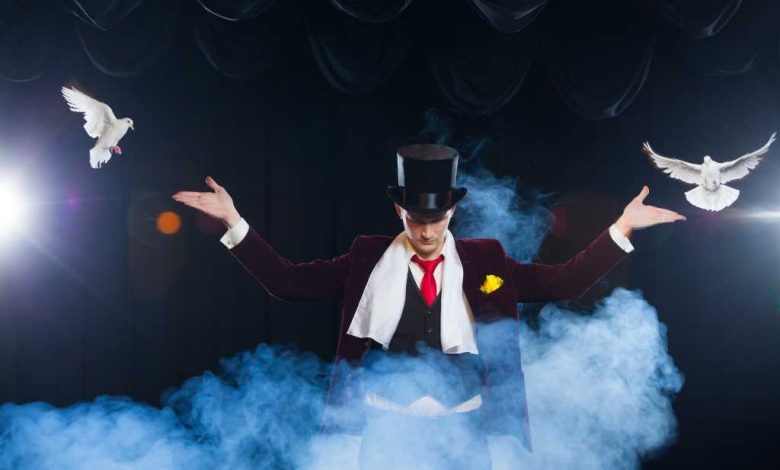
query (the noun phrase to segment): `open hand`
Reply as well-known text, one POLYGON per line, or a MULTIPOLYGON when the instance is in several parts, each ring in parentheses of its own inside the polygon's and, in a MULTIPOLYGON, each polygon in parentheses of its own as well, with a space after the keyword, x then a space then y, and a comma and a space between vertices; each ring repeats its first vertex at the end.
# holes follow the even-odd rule
POLYGON ((208 186, 214 191, 212 192, 204 192, 182 191, 178 192, 172 196, 173 199, 186 205, 194 208, 210 216, 220 220, 229 228, 233 226, 241 220, 241 218, 234 205, 231 197, 225 189, 217 184, 217 183, 212 177, 208 176, 205 181, 208 186))
POLYGON ((649 188, 645 185, 640 192, 625 208, 622 215, 615 224, 618 229, 625 235, 628 236, 632 230, 637 230, 663 223, 672 223, 679 220, 686 220, 686 217, 673 211, 666 209, 643 204, 645 199, 649 193, 649 188))

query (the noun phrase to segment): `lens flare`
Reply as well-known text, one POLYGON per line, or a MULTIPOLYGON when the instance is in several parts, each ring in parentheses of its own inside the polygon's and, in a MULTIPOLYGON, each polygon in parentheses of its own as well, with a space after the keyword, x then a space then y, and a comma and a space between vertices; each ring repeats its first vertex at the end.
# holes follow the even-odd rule
POLYGON ((159 214, 156 221, 157 229, 162 233, 166 235, 172 235, 176 233, 180 230, 181 225, 181 221, 179 215, 172 211, 166 211, 159 214))
POLYGON ((14 184, 10 182, 0 182, 0 235, 4 235, 18 226, 20 219, 24 213, 24 202, 19 192, 14 184))

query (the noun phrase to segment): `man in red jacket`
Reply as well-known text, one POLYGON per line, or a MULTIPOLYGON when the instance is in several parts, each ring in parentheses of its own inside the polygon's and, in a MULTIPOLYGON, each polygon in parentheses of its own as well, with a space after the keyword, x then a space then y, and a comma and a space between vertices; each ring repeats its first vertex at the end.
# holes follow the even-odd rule
MULTIPOLYGON (((273 297, 285 300, 343 301, 336 362, 331 379, 328 403, 342 405, 349 400, 359 399, 374 416, 406 417, 441 446, 449 445, 443 429, 477 417, 480 430, 517 436, 530 450, 530 432, 519 348, 504 348, 500 354, 491 351, 492 343, 480 337, 480 329, 497 321, 517 318, 517 303, 577 299, 621 261, 633 248, 628 238, 633 230, 686 219, 673 211, 643 204, 650 190, 646 187, 627 205, 617 221, 566 263, 555 265, 518 262, 506 255, 499 241, 491 239, 455 239, 447 228, 459 202, 466 194, 466 188, 455 188, 458 152, 443 145, 424 144, 404 146, 397 151, 398 185, 386 188, 405 229, 395 237, 357 236, 348 252, 338 257, 295 264, 280 256, 239 214, 226 190, 209 177, 205 181, 213 192, 178 192, 172 198, 222 221, 229 228, 222 241, 237 259, 273 297), (375 383, 350 384, 353 368, 378 355, 418 355, 422 346, 448 359, 448 375, 456 374, 456 384, 444 393, 433 391, 410 397, 375 383), (510 374, 506 372, 506 364, 515 365, 510 374)), ((370 419, 361 446, 361 468, 388 467, 387 455, 380 450, 386 443, 388 427, 372 427, 370 419)), ((491 468, 486 442, 483 436, 445 464, 449 468, 491 468)), ((393 456, 393 465, 402 468, 421 460, 413 451, 393 456)))

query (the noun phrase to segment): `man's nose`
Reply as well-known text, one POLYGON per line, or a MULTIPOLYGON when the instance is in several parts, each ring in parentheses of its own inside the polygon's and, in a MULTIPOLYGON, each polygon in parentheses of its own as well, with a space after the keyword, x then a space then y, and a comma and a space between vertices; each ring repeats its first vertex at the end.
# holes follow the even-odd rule
POLYGON ((432 237, 433 233, 433 232, 432 228, 430 224, 424 224, 422 228, 421 236, 424 238, 428 239, 432 237))

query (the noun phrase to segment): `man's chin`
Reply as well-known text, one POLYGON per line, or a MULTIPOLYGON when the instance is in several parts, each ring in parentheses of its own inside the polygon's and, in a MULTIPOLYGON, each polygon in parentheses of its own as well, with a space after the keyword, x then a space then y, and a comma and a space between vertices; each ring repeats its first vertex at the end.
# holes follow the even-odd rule
POLYGON ((436 243, 421 243, 417 244, 416 249, 421 255, 431 255, 436 251, 437 245, 436 243))

